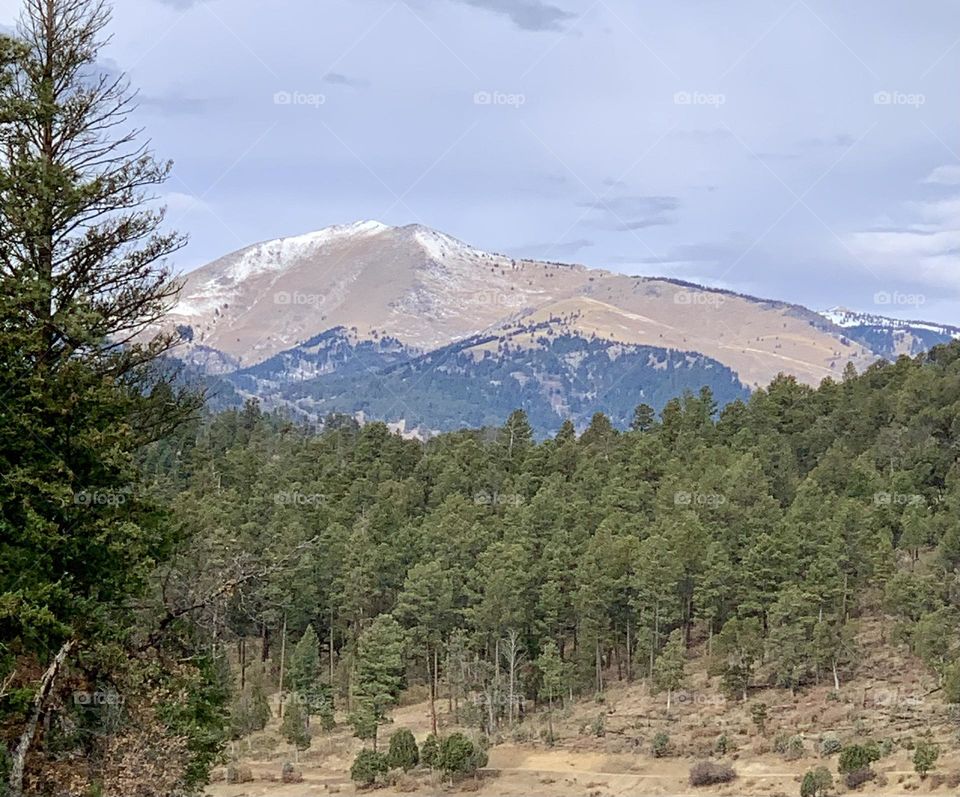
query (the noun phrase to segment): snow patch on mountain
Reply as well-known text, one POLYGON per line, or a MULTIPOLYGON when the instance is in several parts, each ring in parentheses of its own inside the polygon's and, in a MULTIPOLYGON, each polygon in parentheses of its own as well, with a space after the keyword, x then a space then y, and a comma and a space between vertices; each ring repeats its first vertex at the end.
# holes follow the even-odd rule
POLYGON ((821 316, 842 328, 850 328, 864 326, 868 326, 908 331, 913 330, 923 330, 951 337, 960 341, 960 328, 952 326, 921 321, 905 320, 867 313, 860 313, 841 307, 836 307, 831 309, 820 312, 821 316))

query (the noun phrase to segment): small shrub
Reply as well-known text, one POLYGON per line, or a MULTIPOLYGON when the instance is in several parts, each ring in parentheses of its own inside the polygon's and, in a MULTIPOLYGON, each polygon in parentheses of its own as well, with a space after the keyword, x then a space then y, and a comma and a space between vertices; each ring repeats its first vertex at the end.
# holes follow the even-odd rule
POLYGON ((768 715, 768 705, 763 702, 754 704, 751 708, 751 717, 758 731, 762 736, 765 732, 768 715))
POLYGON ((714 748, 716 754, 721 755, 726 755, 732 748, 729 738, 726 734, 722 734, 716 741, 714 748))
POLYGON ((928 773, 934 766, 940 754, 939 746, 934 743, 927 741, 920 741, 915 748, 913 759, 914 769, 919 775, 921 779, 925 779, 928 773))
POLYGON ((870 764, 880 759, 880 752, 875 744, 869 743, 865 745, 852 745, 842 748, 838 765, 838 769, 841 774, 845 774, 869 768, 870 764))
POLYGON ((843 748, 839 738, 833 735, 826 735, 820 739, 819 748, 821 756, 827 757, 836 754, 843 748))
POLYGON ((406 773, 418 766, 420 758, 419 750, 413 733, 407 729, 400 729, 391 735, 387 756, 388 766, 392 769, 401 769, 406 773))
POLYGON ((438 769, 440 748, 437 738, 434 734, 428 735, 420 749, 420 762, 425 766, 431 769, 438 769))
POLYGON ((802 781, 800 791, 801 797, 825 797, 832 789, 834 785, 832 773, 825 767, 819 767, 806 773, 802 781))
POLYGON ((865 783, 875 779, 876 773, 868 767, 858 768, 847 773, 844 781, 847 788, 852 789, 856 789, 865 783))
POLYGON ((652 752, 655 758, 659 758, 668 757, 671 753, 671 745, 670 738, 665 732, 659 732, 653 737, 652 744, 652 752))
POLYGON ((689 781, 691 786, 706 786, 732 782, 737 776, 735 771, 730 765, 707 761, 701 761, 692 766, 689 773, 689 781))
POLYGON ((389 768, 386 756, 379 752, 375 752, 365 748, 356 756, 350 771, 351 780, 363 787, 368 787, 373 785, 379 777, 384 777, 388 773, 389 768))
POLYGON ((600 738, 605 737, 605 714, 601 713, 596 718, 591 725, 591 732, 595 737, 600 738))
POLYGON ((253 782, 253 774, 251 768, 245 765, 232 765, 227 767, 227 782, 230 784, 239 784, 253 782))
POLYGON ((803 757, 805 753, 805 747, 802 737, 798 736, 792 736, 787 740, 783 754, 786 761, 794 761, 803 757))
POLYGON ((297 769, 293 763, 285 762, 282 768, 281 779, 283 783, 291 784, 292 783, 301 783, 303 779, 302 773, 297 769))
POLYGON ((456 776, 472 775, 487 764, 487 754, 483 749, 461 733, 455 733, 444 739, 440 746, 439 761, 439 768, 447 775, 452 778, 456 776))
POLYGON ((960 787, 960 771, 952 771, 946 775, 945 782, 948 788, 955 789, 960 787))

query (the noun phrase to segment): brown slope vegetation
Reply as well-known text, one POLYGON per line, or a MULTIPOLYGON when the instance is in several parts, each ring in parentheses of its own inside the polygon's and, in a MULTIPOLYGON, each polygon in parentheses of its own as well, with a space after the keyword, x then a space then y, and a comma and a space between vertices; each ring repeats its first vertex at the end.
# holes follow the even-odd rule
MULTIPOLYGON (((844 745, 873 741, 889 745, 890 752, 873 766, 879 778, 861 789, 864 794, 901 795, 915 791, 952 794, 949 784, 960 778, 960 755, 955 748, 957 729, 954 712, 941 701, 935 677, 918 660, 888 642, 886 620, 865 621, 858 639, 865 654, 854 676, 837 691, 828 682, 795 693, 756 685, 746 703, 728 701, 718 690, 717 679, 708 677, 704 647, 693 650, 684 689, 675 695, 668 713, 664 694, 653 694, 645 683, 617 681, 615 671, 602 701, 580 700, 554 714, 555 745, 547 745, 547 712, 533 712, 513 730, 502 729, 489 753, 489 765, 480 781, 470 780, 453 788, 426 772, 399 777, 392 786, 373 792, 381 795, 473 792, 498 797, 554 796, 560 797, 711 794, 730 795, 797 795, 804 772, 822 765, 832 770, 838 785, 837 755, 821 755, 820 743, 825 736, 836 736, 844 745), (691 765, 705 758, 732 765, 739 777, 732 785, 693 789, 687 781, 691 765), (924 782, 913 772, 912 749, 918 739, 929 731, 943 750, 933 773, 924 782), (769 707, 765 731, 759 732, 751 717, 751 707, 761 701, 769 707), (797 758, 777 751, 783 738, 801 738, 804 750, 797 758), (670 736, 669 756, 655 758, 650 745, 659 732, 670 736), (717 753, 717 740, 724 735, 729 742, 727 754, 717 753)), ((212 797, 285 797, 358 793, 349 779, 350 763, 362 746, 343 723, 331 734, 316 734, 312 747, 300 756, 301 784, 282 784, 279 777, 284 762, 293 760, 289 747, 279 739, 275 720, 265 732, 235 745, 236 764, 249 770, 252 781, 240 784, 224 783, 225 769, 207 792, 212 797)), ((410 728, 421 743, 430 730, 429 705, 410 695, 411 702, 396 710, 381 735, 384 740, 398 727, 410 728)), ((457 729, 450 714, 441 715, 442 734, 457 729)))

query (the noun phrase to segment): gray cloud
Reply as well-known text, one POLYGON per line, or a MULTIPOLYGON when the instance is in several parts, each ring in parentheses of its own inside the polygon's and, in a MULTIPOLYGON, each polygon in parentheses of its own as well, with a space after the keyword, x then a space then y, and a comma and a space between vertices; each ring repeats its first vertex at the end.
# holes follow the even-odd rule
POLYGON ((222 105, 226 103, 222 100, 214 100, 207 98, 189 97, 177 94, 163 95, 153 95, 139 94, 137 98, 138 105, 143 108, 156 110, 165 115, 191 116, 202 115, 208 112, 216 105, 222 105))
POLYGON ((574 18, 575 15, 540 0, 454 0, 475 7, 485 9, 508 16, 518 28, 529 31, 555 31, 562 30, 564 23, 574 18))
POLYGON ((604 198, 594 201, 577 203, 579 207, 590 209, 596 213, 591 223, 601 229, 617 231, 628 231, 675 224, 676 220, 672 213, 680 207, 679 198, 672 196, 625 195, 620 197, 604 198))
POLYGON ((323 77, 323 82, 330 85, 342 86, 352 88, 365 88, 369 86, 369 82, 365 80, 350 77, 338 72, 331 72, 323 77))
POLYGON ((595 241, 587 239, 578 239, 573 241, 565 242, 539 243, 521 245, 510 248, 509 253, 514 257, 542 260, 558 260, 562 261, 576 256, 581 250, 595 246, 595 241))

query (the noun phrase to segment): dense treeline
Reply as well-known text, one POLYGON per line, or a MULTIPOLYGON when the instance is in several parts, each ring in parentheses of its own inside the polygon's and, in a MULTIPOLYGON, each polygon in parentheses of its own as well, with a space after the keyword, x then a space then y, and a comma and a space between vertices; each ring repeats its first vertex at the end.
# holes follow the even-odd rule
POLYGON ((422 682, 458 712, 464 704, 486 730, 517 719, 524 699, 601 692, 608 679, 650 678, 667 693, 682 683, 685 647, 702 642, 710 649, 716 674, 732 699, 743 699, 762 678, 794 690, 825 679, 839 689, 857 664, 856 623, 865 614, 885 616, 889 642, 907 644, 956 691, 957 566, 960 562, 957 443, 960 430, 960 345, 954 345, 809 388, 787 377, 719 412, 708 390, 671 401, 659 417, 641 404, 630 432, 620 433, 600 414, 579 436, 569 423, 554 438, 537 443, 522 411, 515 412, 503 427, 446 434, 421 444, 392 434, 382 425, 332 418, 319 434, 262 413, 254 404, 200 422, 150 451, 144 466, 173 509, 187 546, 162 577, 163 590, 185 607, 203 603, 203 627, 220 651, 259 637, 261 658, 278 659, 277 646, 311 633, 322 679, 364 732, 356 713, 365 706, 375 727, 389 706, 364 704, 365 667, 383 695, 397 694, 403 683, 422 682))

